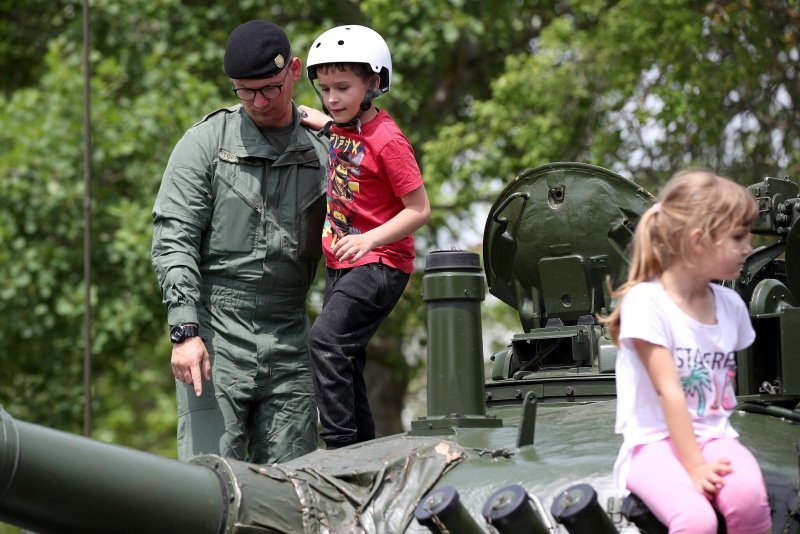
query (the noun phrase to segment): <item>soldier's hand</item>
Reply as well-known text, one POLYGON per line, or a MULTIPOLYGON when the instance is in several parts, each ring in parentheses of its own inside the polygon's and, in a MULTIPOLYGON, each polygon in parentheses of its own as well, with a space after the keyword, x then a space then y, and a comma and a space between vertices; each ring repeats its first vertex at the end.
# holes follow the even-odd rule
POLYGON ((173 345, 171 361, 172 370, 176 379, 189 384, 193 384, 195 392, 198 397, 202 394, 202 380, 210 380, 211 376, 211 368, 210 357, 202 340, 198 335, 187 339, 182 342, 173 345))

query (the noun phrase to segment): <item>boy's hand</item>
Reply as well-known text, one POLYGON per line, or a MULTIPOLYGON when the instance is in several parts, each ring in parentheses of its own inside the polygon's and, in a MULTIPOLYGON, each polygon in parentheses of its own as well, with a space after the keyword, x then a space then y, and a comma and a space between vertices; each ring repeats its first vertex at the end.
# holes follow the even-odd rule
POLYGON ((313 129, 320 130, 329 122, 333 119, 321 111, 304 105, 299 105, 298 108, 301 113, 301 123, 304 125, 313 129))
POLYGON ((732 472, 729 460, 722 459, 711 464, 707 463, 700 464, 689 471, 689 474, 696 489, 711 501, 724 484, 724 476, 732 472))
POLYGON ((332 250, 338 261, 348 261, 353 264, 364 256, 375 247, 375 242, 370 238, 368 233, 363 234, 353 234, 347 235, 337 241, 332 250))

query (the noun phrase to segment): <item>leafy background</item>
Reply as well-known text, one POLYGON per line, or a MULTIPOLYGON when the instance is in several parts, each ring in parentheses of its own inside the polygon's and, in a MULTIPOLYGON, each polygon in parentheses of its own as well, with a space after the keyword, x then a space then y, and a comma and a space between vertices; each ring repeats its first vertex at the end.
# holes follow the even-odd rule
MULTIPOLYGON (((748 184, 767 176, 797 175, 800 150, 800 50, 800 9, 796 0, 730 1, 656 0, 418 0, 262 1, 98 0, 91 2, 92 223, 92 436, 174 458, 176 425, 165 316, 150 262, 151 209, 167 158, 182 133, 207 112, 234 102, 220 64, 227 34, 237 24, 253 18, 268 18, 284 26, 302 60, 315 36, 334 25, 365 24, 381 32, 391 47, 394 66, 393 88, 377 104, 389 109, 414 144, 434 210, 430 224, 416 234, 421 266, 428 250, 458 247, 480 251, 482 226, 489 205, 506 183, 527 168, 554 161, 581 161, 612 169, 654 193, 677 169, 701 165, 748 184)), ((16 418, 80 434, 83 427, 83 186, 82 129, 83 93, 81 2, 77 0, 0 0, 0 343, 0 405, 16 418)), ((418 272, 401 302, 371 344, 368 380, 381 435, 401 431, 408 418, 422 414, 413 394, 424 386, 425 314, 418 272)), ((487 304, 482 318, 488 331, 499 333, 488 349, 504 344, 503 332, 517 328, 514 312, 487 304)), ((308 83, 300 83, 296 95, 297 103, 319 104, 308 83)), ((308 303, 312 316, 320 306, 319 286, 308 303)))

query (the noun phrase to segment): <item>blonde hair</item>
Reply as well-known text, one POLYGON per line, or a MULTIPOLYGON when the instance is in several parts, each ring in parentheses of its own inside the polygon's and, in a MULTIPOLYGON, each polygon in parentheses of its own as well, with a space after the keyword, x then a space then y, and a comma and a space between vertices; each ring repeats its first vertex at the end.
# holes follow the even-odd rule
POLYGON ((754 197, 742 186, 729 179, 702 170, 687 170, 674 175, 667 183, 659 196, 659 201, 648 209, 638 222, 633 239, 633 250, 627 280, 615 291, 610 292, 617 301, 617 305, 610 315, 599 318, 610 331, 612 341, 617 344, 619 335, 621 302, 628 290, 637 283, 657 278, 674 262, 689 262, 694 261, 688 250, 688 235, 694 229, 702 229, 702 240, 719 241, 736 227, 751 227, 759 211, 754 197))

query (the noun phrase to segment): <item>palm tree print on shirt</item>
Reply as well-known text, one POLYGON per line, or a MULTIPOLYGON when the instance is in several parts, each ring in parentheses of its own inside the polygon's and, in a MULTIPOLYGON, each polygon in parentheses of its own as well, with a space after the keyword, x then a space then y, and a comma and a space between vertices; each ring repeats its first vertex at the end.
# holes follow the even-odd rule
POLYGON ((705 413, 707 400, 706 397, 706 390, 710 392, 714 391, 711 385, 710 371, 706 368, 702 367, 694 367, 690 374, 681 378, 681 382, 684 393, 687 398, 692 397, 697 397, 697 414, 702 417, 705 413))

